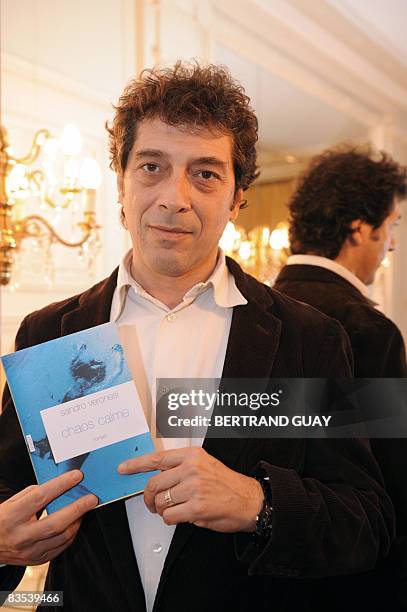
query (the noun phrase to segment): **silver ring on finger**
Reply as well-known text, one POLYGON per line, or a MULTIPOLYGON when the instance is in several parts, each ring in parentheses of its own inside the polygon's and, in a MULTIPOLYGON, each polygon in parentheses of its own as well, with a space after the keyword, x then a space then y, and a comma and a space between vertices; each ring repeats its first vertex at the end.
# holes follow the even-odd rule
POLYGON ((164 496, 164 500, 167 506, 169 507, 175 505, 175 503, 172 497, 171 492, 171 488, 169 488, 165 491, 164 496))

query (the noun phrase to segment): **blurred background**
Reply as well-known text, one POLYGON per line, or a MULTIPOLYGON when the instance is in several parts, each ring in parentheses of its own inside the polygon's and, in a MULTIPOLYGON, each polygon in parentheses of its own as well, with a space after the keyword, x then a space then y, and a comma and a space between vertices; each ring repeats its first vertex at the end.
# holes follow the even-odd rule
MULTIPOLYGON (((263 281, 271 283, 286 252, 287 203, 299 174, 313 155, 340 142, 371 143, 407 164, 407 3, 403 0, 108 0, 1 0, 1 123, 3 127, 0 160, 4 171, 6 157, 13 166, 2 211, 1 291, 1 353, 11 352, 18 324, 28 312, 78 292, 111 273, 130 243, 119 222, 115 177, 109 166, 105 121, 112 119, 113 107, 127 81, 146 67, 191 58, 226 64, 247 90, 260 122, 259 156, 261 176, 247 194, 249 207, 240 213, 238 233, 225 235, 226 246, 238 243, 237 257, 263 281)), ((405 270, 407 259, 407 211, 403 214, 397 250, 386 258, 371 294, 407 337, 407 284, 405 270)), ((41 584, 42 568, 27 573, 30 589, 41 584)))

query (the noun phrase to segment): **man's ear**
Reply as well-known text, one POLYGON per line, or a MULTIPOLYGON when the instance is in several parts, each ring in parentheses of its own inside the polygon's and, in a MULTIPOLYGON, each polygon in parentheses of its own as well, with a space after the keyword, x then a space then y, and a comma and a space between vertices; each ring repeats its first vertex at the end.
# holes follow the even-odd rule
POLYGON ((350 225, 351 233, 348 238, 349 241, 352 246, 360 246, 364 242, 365 228, 365 223, 359 219, 354 219, 350 225))
POLYGON ((124 211, 123 197, 124 195, 124 185, 123 174, 119 173, 121 174, 117 174, 117 189, 118 193, 117 200, 121 207, 120 214, 120 221, 123 228, 127 230, 127 226, 124 211))
POLYGON ((123 204, 123 199, 124 185, 123 174, 118 172, 117 177, 117 183, 118 197, 118 201, 122 206, 123 204))
POLYGON ((233 203, 233 207, 231 208, 230 217, 230 221, 234 222, 237 218, 239 213, 240 208, 243 202, 243 191, 240 187, 235 193, 233 203))

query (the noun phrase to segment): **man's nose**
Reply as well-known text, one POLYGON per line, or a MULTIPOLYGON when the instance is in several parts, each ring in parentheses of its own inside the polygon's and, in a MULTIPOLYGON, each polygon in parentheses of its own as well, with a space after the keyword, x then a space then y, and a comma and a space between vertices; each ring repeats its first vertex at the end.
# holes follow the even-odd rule
POLYGON ((396 240, 393 236, 392 239, 391 239, 388 251, 393 252, 391 251, 395 251, 396 247, 396 240))
POLYGON ((183 212, 191 209, 190 190, 190 185, 186 176, 182 174, 172 176, 165 184, 163 192, 160 199, 160 206, 171 212, 183 212))

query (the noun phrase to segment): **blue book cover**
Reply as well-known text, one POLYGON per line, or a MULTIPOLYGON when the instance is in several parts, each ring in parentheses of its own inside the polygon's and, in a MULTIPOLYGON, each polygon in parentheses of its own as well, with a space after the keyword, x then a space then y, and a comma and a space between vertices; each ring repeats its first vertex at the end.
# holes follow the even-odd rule
POLYGON ((43 483, 71 469, 80 469, 85 476, 80 483, 48 504, 47 513, 54 512, 87 493, 94 493, 99 498, 99 506, 143 491, 152 473, 125 475, 117 473, 117 466, 124 460, 151 452, 155 450, 132 376, 128 368, 116 325, 112 323, 106 323, 6 355, 1 358, 33 467, 39 484, 43 483))

